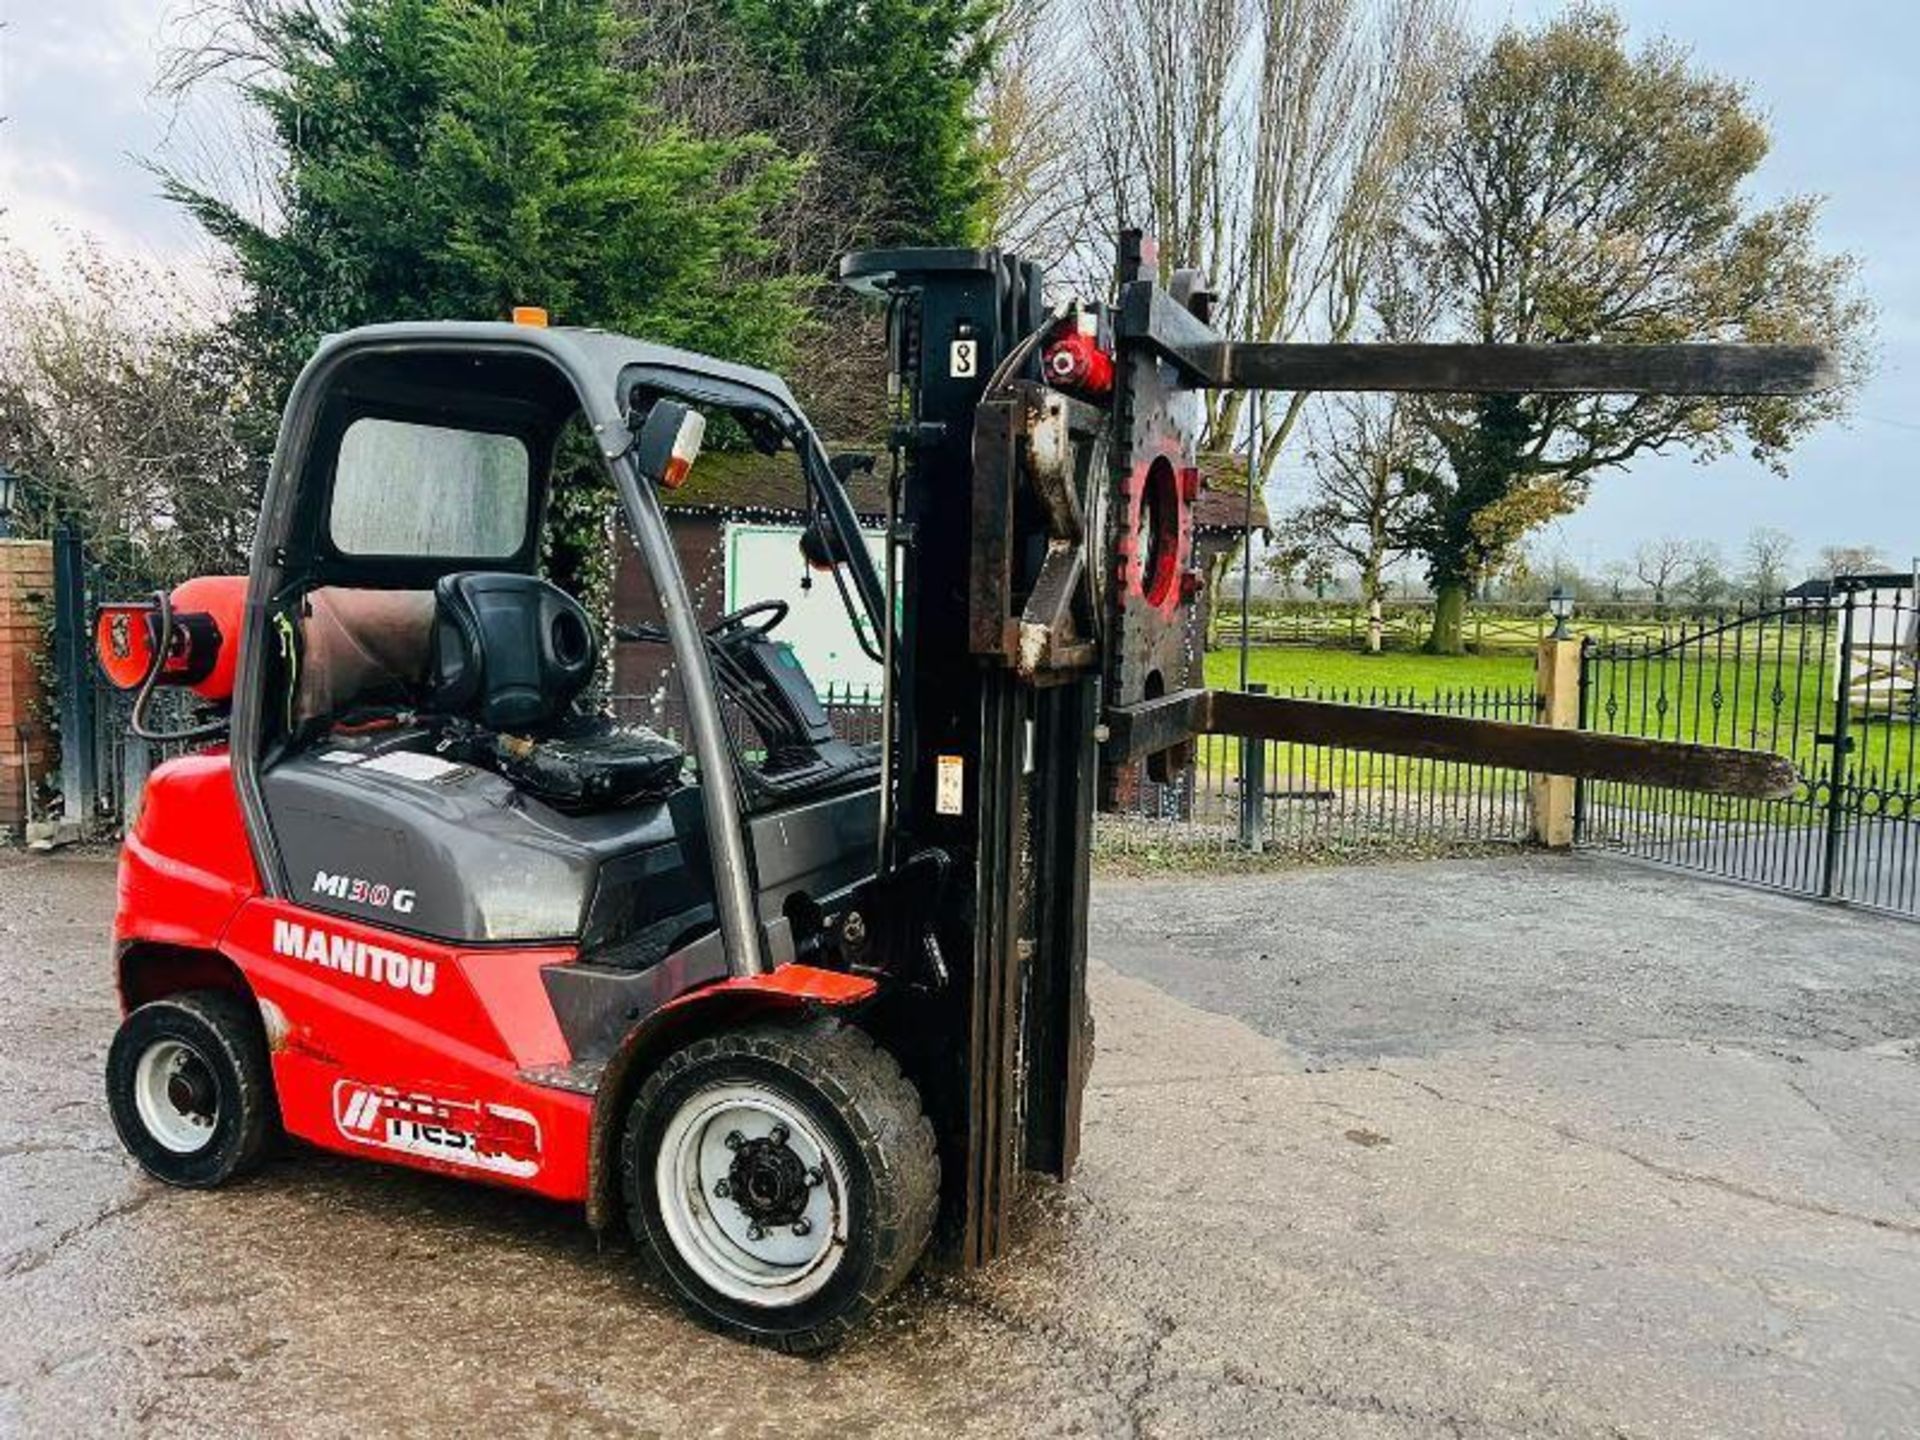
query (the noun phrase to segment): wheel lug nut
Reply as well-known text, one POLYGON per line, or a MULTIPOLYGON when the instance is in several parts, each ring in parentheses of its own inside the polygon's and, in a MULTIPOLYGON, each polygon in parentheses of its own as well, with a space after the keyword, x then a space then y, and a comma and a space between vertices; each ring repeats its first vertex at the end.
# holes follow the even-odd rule
POLYGON ((764 1227, 757 1223, 752 1223, 748 1229, 748 1238, 753 1241, 765 1240, 766 1234, 764 1227))
POLYGON ((816 1166, 808 1169, 805 1175, 805 1182, 810 1188, 820 1185, 825 1177, 820 1167, 816 1166))
POLYGON ((812 1227, 810 1221, 803 1217, 794 1222, 792 1226, 792 1234, 798 1237, 803 1237, 809 1234, 812 1227))
POLYGON ((774 1145, 784 1145, 788 1140, 790 1133, 787 1127, 783 1124, 776 1124, 771 1132, 770 1137, 774 1145))
POLYGON ((725 1199, 731 1196, 731 1185, 727 1179, 721 1179, 714 1186, 713 1193, 716 1198, 725 1199))
POLYGON ((746 1142, 741 1132, 735 1130, 729 1132, 725 1138, 725 1144, 729 1150, 739 1150, 746 1142))

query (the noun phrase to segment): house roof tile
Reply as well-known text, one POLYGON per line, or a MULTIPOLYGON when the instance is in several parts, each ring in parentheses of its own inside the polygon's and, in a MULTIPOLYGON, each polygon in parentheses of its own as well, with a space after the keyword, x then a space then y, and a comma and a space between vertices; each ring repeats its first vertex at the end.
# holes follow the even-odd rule
MULTIPOLYGON (((788 519, 804 516, 804 481, 796 453, 785 450, 771 456, 755 451, 710 451, 702 454, 681 488, 661 493, 667 512, 735 518, 749 516, 788 519)), ((1245 462, 1238 456, 1202 455, 1203 488, 1194 508, 1195 527, 1202 533, 1239 532, 1246 520, 1245 462)), ((863 521, 878 522, 886 513, 886 456, 881 455, 873 471, 856 474, 847 486, 855 511, 863 521)), ((1255 529, 1268 529, 1269 519, 1265 503, 1256 496, 1252 518, 1255 529)), ((828 447, 836 453, 852 453, 845 447, 828 447)))

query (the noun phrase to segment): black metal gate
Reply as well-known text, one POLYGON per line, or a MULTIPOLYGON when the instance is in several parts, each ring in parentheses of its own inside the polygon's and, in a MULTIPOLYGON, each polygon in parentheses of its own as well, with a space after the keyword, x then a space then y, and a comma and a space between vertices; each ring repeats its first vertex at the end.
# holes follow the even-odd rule
POLYGON ((1920 917, 1920 689, 1916 685, 1916 592, 1906 576, 1879 576, 1836 581, 1761 609, 1744 609, 1710 622, 1650 625, 1643 634, 1585 647, 1581 679, 1581 725, 1594 730, 1771 750, 1792 758, 1803 779, 1795 795, 1779 801, 1732 800, 1613 782, 1582 782, 1575 807, 1578 844, 1619 851, 1746 882, 1920 917))
MULTIPOLYGON (((77 529, 64 522, 54 530, 54 658, 52 684, 60 760, 57 792, 44 818, 57 822, 71 836, 111 835, 123 829, 135 810, 148 772, 163 760, 192 748, 182 744, 159 745, 134 737, 129 729, 132 697, 109 686, 93 658, 92 621, 100 603, 146 596, 164 582, 123 554, 106 562, 88 549, 77 529)), ((193 718, 193 698, 187 691, 159 691, 150 708, 152 720, 164 728, 176 728, 193 718)))

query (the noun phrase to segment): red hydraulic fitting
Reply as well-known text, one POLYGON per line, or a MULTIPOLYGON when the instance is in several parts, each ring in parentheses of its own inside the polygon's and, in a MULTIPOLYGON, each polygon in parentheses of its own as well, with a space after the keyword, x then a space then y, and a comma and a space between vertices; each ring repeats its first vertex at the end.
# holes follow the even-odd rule
POLYGON ((1114 380, 1113 358, 1099 346, 1096 314, 1082 310, 1070 327, 1049 343, 1043 355, 1043 367, 1047 381, 1056 388, 1088 398, 1104 397, 1112 391, 1114 380))

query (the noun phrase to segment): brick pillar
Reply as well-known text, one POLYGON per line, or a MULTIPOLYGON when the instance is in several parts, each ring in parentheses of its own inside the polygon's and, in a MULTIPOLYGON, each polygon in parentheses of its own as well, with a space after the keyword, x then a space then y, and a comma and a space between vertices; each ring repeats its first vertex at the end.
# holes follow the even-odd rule
POLYGON ((46 774, 53 755, 39 674, 41 659, 51 642, 48 624, 53 575, 52 548, 48 541, 0 539, 0 833, 17 834, 27 815, 25 781, 29 768, 36 781, 46 774), (23 741, 22 729, 31 732, 23 741))

